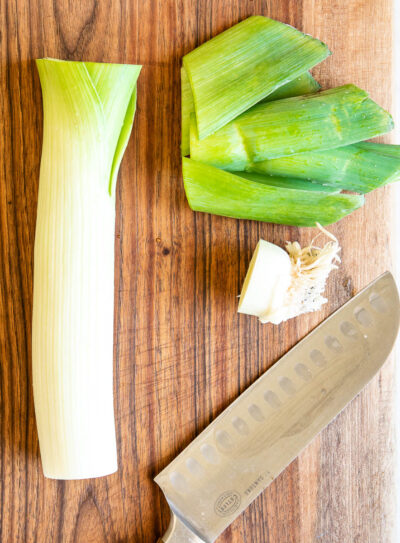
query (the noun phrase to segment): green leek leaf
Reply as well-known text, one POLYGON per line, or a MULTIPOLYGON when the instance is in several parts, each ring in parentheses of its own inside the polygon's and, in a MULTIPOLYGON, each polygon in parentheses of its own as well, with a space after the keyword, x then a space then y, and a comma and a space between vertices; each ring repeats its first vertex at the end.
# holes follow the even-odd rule
POLYGON ((241 219, 248 219, 297 226, 315 226, 316 221, 323 225, 334 223, 364 204, 364 199, 362 195, 340 194, 329 194, 322 192, 292 189, 287 189, 275 186, 270 186, 243 178, 239 176, 184 157, 183 162, 183 177, 186 194, 190 207, 194 210, 241 219))
POLYGON ((262 16, 252 16, 206 42, 183 57, 183 65, 187 73, 193 94, 199 138, 203 139, 217 130, 283 85, 296 78, 331 54, 326 45, 288 25, 262 16))
MULTIPOLYGON (((190 117, 195 111, 192 90, 185 70, 182 66, 181 71, 181 155, 185 156, 190 154, 190 117)), ((267 102, 284 98, 308 94, 317 92, 320 88, 318 82, 313 78, 309 72, 307 72, 282 86, 262 100, 262 102, 267 102)))
POLYGON ((193 112, 194 114, 194 106, 193 95, 188 77, 187 76, 186 71, 183 66, 181 69, 181 153, 183 157, 190 153, 190 117, 193 112))
POLYGON ((270 94, 260 102, 264 103, 287 98, 291 97, 304 95, 314 93, 320 90, 320 85, 312 76, 309 72, 305 72, 305 73, 283 85, 270 94))
POLYGON ((314 181, 301 179, 302 178, 287 177, 247 171, 234 171, 233 174, 252 181, 258 182, 270 186, 274 186, 289 189, 323 192, 332 194, 339 193, 341 189, 337 187, 328 185, 323 185, 314 181))
POLYGON ((364 142, 325 151, 304 153, 253 163, 248 167, 250 171, 271 175, 294 177, 305 180, 311 179, 318 183, 356 192, 366 193, 386 184, 400 179, 400 146, 364 142))
POLYGON ((385 144, 372 142, 359 142, 357 145, 358 148, 363 149, 370 151, 373 151, 382 155, 391 157, 400 158, 400 145, 389 144, 385 144))
POLYGON ((190 151, 193 159, 227 170, 246 170, 251 163, 310 151, 325 150, 343 146, 385 133, 393 128, 393 121, 389 114, 369 98, 366 92, 353 85, 344 86, 305 96, 294 97, 256 105, 210 136, 200 141, 197 133, 195 120, 192 116, 190 128, 190 151))

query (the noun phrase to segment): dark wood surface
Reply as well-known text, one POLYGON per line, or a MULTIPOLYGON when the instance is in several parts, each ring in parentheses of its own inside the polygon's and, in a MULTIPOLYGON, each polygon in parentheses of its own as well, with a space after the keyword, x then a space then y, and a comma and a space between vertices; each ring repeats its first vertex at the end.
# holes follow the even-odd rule
MULTIPOLYGON (((301 317, 277 327, 258 324, 256 319, 236 315, 237 297, 250 257, 259 237, 283 245, 286 240, 309 241, 316 231, 194 214, 185 201, 180 171, 180 97, 179 72, 181 55, 250 14, 264 14, 294 25, 326 42, 335 54, 313 71, 324 87, 353 82, 368 90, 383 107, 391 108, 391 0, 197 0, 87 0, 80 2, 61 0, 1 0, 0 21, 0 463, 1 474, 0 535, 1 543, 154 543, 168 525, 168 507, 152 478, 242 390, 327 315, 391 265, 393 201, 390 187, 367 196, 365 207, 331 228, 342 244, 342 266, 331 277, 328 288, 329 302, 320 313, 301 317), (133 133, 122 164, 117 201, 115 311, 115 402, 120 471, 110 477, 76 482, 60 482, 44 479, 41 469, 32 397, 30 360, 33 249, 42 129, 41 91, 33 59, 45 56, 79 60, 139 63, 144 65, 139 81, 138 108, 133 133)), ((388 362, 378 376, 218 540, 222 542, 284 543, 393 543, 393 362, 388 362)))

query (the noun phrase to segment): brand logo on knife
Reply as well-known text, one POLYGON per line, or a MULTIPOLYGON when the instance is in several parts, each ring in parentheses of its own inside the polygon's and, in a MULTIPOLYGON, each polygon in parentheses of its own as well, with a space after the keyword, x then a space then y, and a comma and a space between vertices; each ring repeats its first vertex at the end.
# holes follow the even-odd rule
POLYGON ((241 498, 240 494, 236 491, 226 491, 218 497, 215 503, 214 508, 215 513, 219 516, 223 517, 228 516, 234 513, 239 507, 241 502, 241 498))

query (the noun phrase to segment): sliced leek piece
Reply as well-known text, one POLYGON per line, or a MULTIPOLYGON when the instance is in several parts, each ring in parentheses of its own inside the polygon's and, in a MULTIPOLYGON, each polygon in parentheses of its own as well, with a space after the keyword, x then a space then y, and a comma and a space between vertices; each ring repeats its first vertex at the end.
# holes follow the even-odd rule
POLYGON ((197 134, 195 118, 191 120, 190 133, 190 151, 192 159, 231 171, 246 170, 251 163, 305 152, 326 150, 347 145, 390 131, 393 127, 393 121, 389 114, 369 98, 366 92, 353 85, 346 85, 305 96, 288 98, 267 103, 258 104, 210 136, 200 141, 197 134))
POLYGON ((232 122, 200 142, 197 135, 197 128, 195 115, 193 113, 190 118, 190 154, 191 158, 197 161, 214 166, 218 168, 230 171, 246 171, 253 162, 249 155, 243 136, 236 122, 232 122))
POLYGON ((306 248, 301 248, 298 242, 288 242, 285 251, 281 248, 264 240, 259 241, 252 258, 245 278, 239 302, 238 312, 259 317, 260 322, 277 324, 301 314, 319 310, 327 300, 323 295, 327 278, 340 260, 338 255, 340 248, 337 239, 318 225, 323 232, 332 239, 322 248, 317 247, 314 240, 306 248))
POLYGON ((283 85, 270 94, 265 98, 261 102, 263 103, 286 98, 303 95, 314 93, 320 90, 320 85, 312 76, 309 72, 305 72, 305 73, 283 85))
POLYGON ((190 116, 194 111, 194 106, 193 95, 188 77, 187 76, 185 68, 181 67, 181 152, 182 156, 190 155, 190 116))
POLYGON ((389 144, 385 144, 372 142, 360 142, 357 144, 359 148, 371 151, 381 154, 385 156, 389 156, 393 157, 400 158, 400 145, 389 144))
POLYGON ((239 176, 187 158, 183 156, 183 177, 186 194, 190 207, 194 210, 230 217, 263 221, 298 226, 314 226, 317 221, 323 224, 329 224, 335 222, 364 204, 364 196, 347 194, 331 194, 320 192, 277 187, 245 179, 239 176))
POLYGON ((206 42, 183 57, 183 65, 187 73, 193 93, 199 138, 203 139, 217 130, 283 85, 296 78, 331 54, 326 45, 288 25, 262 16, 252 16, 206 42))
POLYGON ((34 281, 32 345, 33 386, 36 417, 44 476, 59 479, 77 479, 101 476, 117 470, 117 457, 113 408, 113 327, 115 188, 119 165, 131 131, 136 102, 136 83, 141 66, 62 61, 42 58, 37 63, 43 95, 44 128, 34 255, 34 281))
POLYGON ((320 184, 313 181, 296 178, 261 174, 254 172, 249 172, 237 171, 232 173, 236 175, 252 181, 258 182, 266 185, 290 189, 294 189, 310 191, 324 192, 325 193, 336 194, 340 192, 340 188, 333 186, 320 184))
POLYGON ((250 171, 271 175, 294 177, 305 180, 311 179, 318 183, 332 186, 343 189, 362 193, 366 193, 388 183, 400 180, 400 146, 379 144, 373 144, 365 142, 325 151, 304 153, 254 163, 248 166, 250 171))
MULTIPOLYGON (((181 155, 185 156, 190 154, 190 115, 195 112, 192 90, 186 72, 183 66, 181 69, 181 155)), ((319 84, 308 71, 288 83, 282 86, 261 101, 266 102, 290 97, 308 94, 316 92, 321 88, 319 84)))

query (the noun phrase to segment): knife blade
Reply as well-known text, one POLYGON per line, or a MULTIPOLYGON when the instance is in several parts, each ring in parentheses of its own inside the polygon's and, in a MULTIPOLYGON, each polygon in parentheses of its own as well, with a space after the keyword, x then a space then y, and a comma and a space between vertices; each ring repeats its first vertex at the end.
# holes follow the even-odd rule
POLYGON ((363 388, 379 370, 392 350, 399 328, 400 308, 398 291, 392 275, 387 271, 329 317, 288 352, 234 401, 155 478, 166 498, 171 510, 171 521, 167 532, 160 541, 166 543, 212 543, 283 470, 307 445, 363 388))

